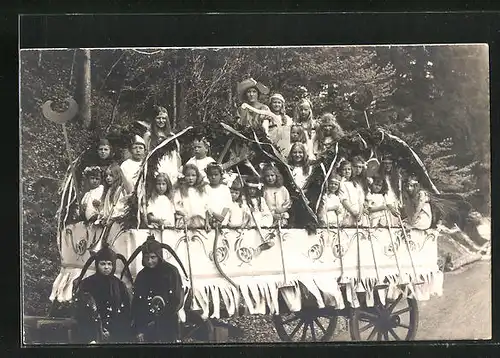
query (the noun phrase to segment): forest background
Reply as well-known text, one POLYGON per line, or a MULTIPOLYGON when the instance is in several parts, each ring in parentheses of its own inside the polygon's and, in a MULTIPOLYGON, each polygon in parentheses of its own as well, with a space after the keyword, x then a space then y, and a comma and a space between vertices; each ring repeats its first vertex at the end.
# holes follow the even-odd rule
POLYGON ((489 58, 487 45, 454 45, 450 46, 410 46, 182 49, 24 50, 20 53, 21 145, 22 251, 24 315, 45 315, 48 311, 51 286, 59 270, 60 259, 56 244, 56 213, 60 200, 59 187, 71 158, 75 158, 105 133, 127 131, 136 120, 151 121, 156 113, 155 104, 167 108, 174 132, 193 124, 206 123, 233 122, 239 103, 235 85, 244 78, 252 77, 285 96, 287 113, 293 117, 295 103, 300 95, 300 85, 308 89, 316 118, 325 112, 334 112, 341 126, 348 131, 366 126, 364 114, 351 108, 349 99, 361 88, 368 87, 375 97, 367 110, 370 125, 383 127, 404 139, 421 157, 439 191, 462 194, 483 215, 490 215, 490 159, 489 58), (40 106, 48 100, 62 100, 72 96, 80 105, 80 113, 66 125, 70 144, 70 157, 67 153, 61 126, 46 120, 40 106))

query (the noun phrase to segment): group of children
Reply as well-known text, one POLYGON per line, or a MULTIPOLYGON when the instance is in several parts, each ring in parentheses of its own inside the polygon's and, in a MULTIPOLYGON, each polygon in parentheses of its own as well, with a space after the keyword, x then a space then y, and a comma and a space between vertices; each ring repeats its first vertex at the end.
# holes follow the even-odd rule
POLYGON ((372 228, 404 225, 408 228, 413 228, 423 230, 428 229, 431 225, 432 217, 429 194, 421 188, 418 179, 414 176, 408 176, 404 190, 401 186, 402 176, 393 166, 391 156, 385 156, 378 172, 370 177, 366 176, 366 164, 362 157, 356 156, 350 161, 344 160, 340 162, 337 169, 329 176, 326 192, 321 199, 318 210, 318 219, 323 226, 368 227, 372 228))

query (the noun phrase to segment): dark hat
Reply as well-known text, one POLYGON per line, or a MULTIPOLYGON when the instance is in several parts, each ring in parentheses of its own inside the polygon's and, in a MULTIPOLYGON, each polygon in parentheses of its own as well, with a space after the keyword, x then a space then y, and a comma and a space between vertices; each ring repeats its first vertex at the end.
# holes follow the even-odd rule
POLYGON ((95 261, 96 263, 100 261, 110 261, 114 264, 116 263, 117 257, 117 253, 112 250, 108 245, 103 245, 103 246, 95 255, 95 261))
POLYGON ((112 250, 107 242, 103 242, 102 247, 97 253, 92 251, 89 253, 91 254, 89 258, 82 269, 81 273, 76 282, 76 286, 74 292, 78 292, 78 287, 81 282, 87 271, 89 267, 94 261, 97 267, 98 262, 103 261, 111 261, 113 264, 113 268, 112 275, 116 267, 116 260, 118 259, 123 262, 124 268, 121 275, 122 278, 126 271, 126 274, 131 283, 133 281, 132 276, 126 264, 128 262, 123 255, 116 252, 112 250))
POLYGON ((240 100, 243 100, 244 95, 247 91, 247 90, 251 88, 255 88, 259 91, 258 92, 265 95, 269 93, 269 89, 264 85, 256 81, 252 78, 248 78, 240 82, 237 86, 237 90, 240 100))
POLYGON ((166 249, 175 259, 178 263, 184 274, 186 278, 188 278, 187 271, 186 271, 182 262, 174 250, 167 244, 159 242, 156 240, 154 235, 150 234, 147 238, 147 240, 134 251, 126 263, 125 266, 128 271, 128 268, 131 263, 137 256, 141 251, 143 254, 154 253, 159 257, 162 258, 162 249, 166 249))
POLYGON ((162 247, 160 242, 156 241, 153 235, 150 235, 146 241, 142 246, 142 247, 141 251, 143 255, 153 253, 157 255, 158 257, 163 258, 162 251, 162 247))

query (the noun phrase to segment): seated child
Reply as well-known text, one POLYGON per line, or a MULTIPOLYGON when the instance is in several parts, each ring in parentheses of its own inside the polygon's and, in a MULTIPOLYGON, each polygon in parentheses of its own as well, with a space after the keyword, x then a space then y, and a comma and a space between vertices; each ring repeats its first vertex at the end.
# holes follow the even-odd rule
POLYGON ((183 227, 183 223, 189 228, 205 228, 208 232, 210 229, 208 211, 208 198, 206 190, 206 185, 198 168, 193 164, 186 164, 183 168, 182 175, 184 176, 178 180, 174 194, 174 205, 176 212, 176 227, 183 227))
POLYGON ((206 188, 208 204, 208 208, 211 224, 214 228, 217 225, 222 223, 229 212, 232 201, 230 190, 226 185, 222 183, 223 168, 217 163, 209 163, 205 170, 209 181, 209 185, 206 188))
POLYGON ((254 227, 271 227, 273 222, 273 216, 263 196, 262 189, 262 185, 257 177, 251 177, 246 180, 245 185, 245 201, 248 207, 247 215, 247 223, 243 226, 254 227))
POLYGON ((81 205, 84 216, 86 222, 93 223, 98 218, 99 212, 100 200, 103 194, 104 187, 101 183, 101 167, 96 166, 85 168, 83 173, 88 183, 90 189, 85 194, 81 202, 81 205))
POLYGON ((212 163, 216 161, 212 157, 208 156, 210 145, 207 139, 203 137, 204 138, 195 139, 192 144, 193 148, 194 156, 190 158, 186 164, 190 164, 195 165, 198 169, 201 175, 204 182, 208 183, 208 180, 206 176, 205 169, 209 163, 212 163))
POLYGON ((283 177, 277 168, 273 164, 268 164, 263 167, 262 174, 264 185, 263 196, 274 218, 273 225, 278 225, 278 223, 282 226, 287 226, 289 216, 288 211, 291 207, 292 204, 289 192, 288 191, 283 184, 283 177))
POLYGON ((159 227, 175 227, 175 211, 174 206, 171 200, 173 196, 173 190, 171 182, 168 176, 164 173, 159 173, 155 178, 156 184, 150 195, 147 205, 147 221, 149 226, 158 228, 159 227))
POLYGON ((338 195, 341 181, 342 177, 337 174, 332 173, 328 181, 327 192, 323 196, 318 209, 318 217, 320 225, 328 227, 340 225, 342 223, 345 212, 338 195))

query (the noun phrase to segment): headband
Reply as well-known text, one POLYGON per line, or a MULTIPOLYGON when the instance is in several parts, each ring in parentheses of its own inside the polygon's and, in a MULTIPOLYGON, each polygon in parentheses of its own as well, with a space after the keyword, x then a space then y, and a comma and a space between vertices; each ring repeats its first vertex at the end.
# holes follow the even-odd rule
POLYGON ((259 182, 258 184, 250 183, 246 183, 247 186, 252 188, 256 188, 260 190, 262 189, 263 185, 263 184, 259 182))
POLYGON ((84 176, 95 173, 101 174, 102 171, 100 167, 98 166, 90 166, 92 167, 87 167, 83 170, 83 174, 84 176))

